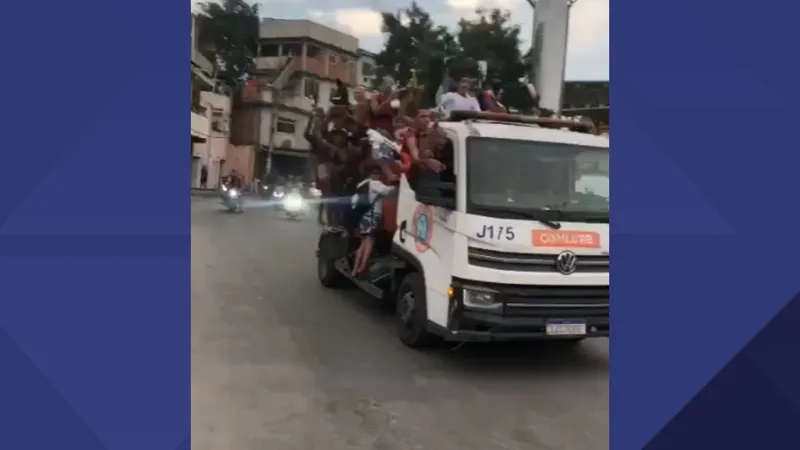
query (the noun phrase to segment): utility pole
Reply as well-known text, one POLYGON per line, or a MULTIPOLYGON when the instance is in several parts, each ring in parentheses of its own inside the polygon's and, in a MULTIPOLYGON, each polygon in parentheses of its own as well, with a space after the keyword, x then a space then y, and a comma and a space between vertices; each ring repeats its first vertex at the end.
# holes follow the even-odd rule
POLYGON ((541 108, 549 109, 560 115, 565 74, 567 46, 570 8, 579 0, 526 0, 531 7, 534 17, 533 23, 532 50, 532 64, 530 81, 536 90, 540 100, 539 104, 541 108))
POLYGON ((271 173, 273 161, 274 143, 275 140, 274 135, 276 130, 277 120, 277 109, 275 105, 280 101, 280 90, 274 86, 270 86, 272 94, 272 106, 270 109, 269 139, 267 154, 265 166, 265 177, 268 177, 271 173))

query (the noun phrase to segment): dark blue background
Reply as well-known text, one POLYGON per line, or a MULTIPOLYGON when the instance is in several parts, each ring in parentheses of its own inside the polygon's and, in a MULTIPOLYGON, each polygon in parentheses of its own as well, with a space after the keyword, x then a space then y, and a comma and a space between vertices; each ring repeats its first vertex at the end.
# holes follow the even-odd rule
POLYGON ((799 4, 790 2, 694 1, 647 2, 634 0, 611 0, 611 69, 613 208, 611 382, 611 450, 742 448, 796 448, 797 442, 789 440, 797 424, 800 395, 798 368, 800 306, 786 306, 800 290, 800 241, 796 229, 799 216, 797 178, 800 148, 798 141, 798 66, 794 34, 799 4), (784 308, 782 319, 769 322, 784 308))
POLYGON ((0 40, 4 45, 0 75, 3 111, 0 175, 0 449, 56 449, 173 450, 188 443, 190 427, 190 329, 189 68, 190 24, 187 3, 147 0, 128 3, 90 0, 78 2, 5 2, 0 5, 0 40))
MULTIPOLYGON (((0 448, 161 449, 189 448, 189 291, 188 90, 189 19, 186 4, 150 0, 130 4, 90 1, 75 3, 3 3, 0 7, 0 37, 5 44, 1 71, 4 118, 0 187, 0 448)), ((718 448, 790 447, 798 410, 798 303, 786 304, 798 293, 797 187, 797 114, 796 3, 770 3, 611 0, 614 207, 611 410, 612 450, 718 448)))

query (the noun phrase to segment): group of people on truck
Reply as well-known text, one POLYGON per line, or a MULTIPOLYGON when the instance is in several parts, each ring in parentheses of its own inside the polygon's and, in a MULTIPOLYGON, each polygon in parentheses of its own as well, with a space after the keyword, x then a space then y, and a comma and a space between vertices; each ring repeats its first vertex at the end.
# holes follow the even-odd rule
POLYGON ((447 140, 437 124, 437 114, 459 110, 473 110, 506 111, 494 92, 486 91, 480 100, 472 92, 472 81, 466 78, 461 80, 456 90, 443 95, 439 106, 435 111, 420 108, 424 88, 416 86, 400 89, 394 87, 392 80, 386 78, 380 90, 369 95, 363 87, 357 87, 354 92, 354 104, 339 98, 326 110, 317 107, 305 131, 305 138, 310 142, 315 166, 316 186, 321 191, 328 226, 351 233, 358 229, 361 239, 353 270, 354 277, 365 271, 374 247, 375 234, 383 228, 382 199, 386 198, 397 184, 401 174, 405 174, 412 186, 414 177, 421 172, 440 172, 446 169, 446 159, 441 156, 447 140))

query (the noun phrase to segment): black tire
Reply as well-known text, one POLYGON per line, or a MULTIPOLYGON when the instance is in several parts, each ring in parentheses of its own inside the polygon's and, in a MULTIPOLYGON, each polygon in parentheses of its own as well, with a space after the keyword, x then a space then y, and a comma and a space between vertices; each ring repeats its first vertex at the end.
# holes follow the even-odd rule
POLYGON ((344 286, 347 280, 335 267, 335 259, 330 258, 325 256, 325 251, 319 251, 317 257, 317 272, 320 283, 327 288, 336 288, 344 286))
POLYGON ((396 320, 399 339, 406 345, 413 348, 420 348, 432 345, 436 340, 436 336, 427 331, 427 307, 424 280, 421 274, 414 272, 405 276, 398 289, 396 299, 396 320), (412 302, 411 311, 407 311, 409 307, 406 296, 412 294, 412 302))

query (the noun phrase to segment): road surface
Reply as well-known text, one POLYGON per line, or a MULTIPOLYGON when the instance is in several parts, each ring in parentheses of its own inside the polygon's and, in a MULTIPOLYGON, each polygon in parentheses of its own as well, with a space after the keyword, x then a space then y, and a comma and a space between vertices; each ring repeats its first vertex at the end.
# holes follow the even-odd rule
POLYGON ((598 450, 608 449, 608 340, 585 342, 575 350, 559 351, 552 344, 498 345, 468 344, 456 350, 444 348, 422 353, 406 348, 395 338, 390 313, 357 291, 328 291, 316 282, 314 251, 319 229, 311 218, 301 222, 289 221, 251 205, 242 215, 224 213, 213 198, 192 198, 192 449, 197 450, 598 450))

